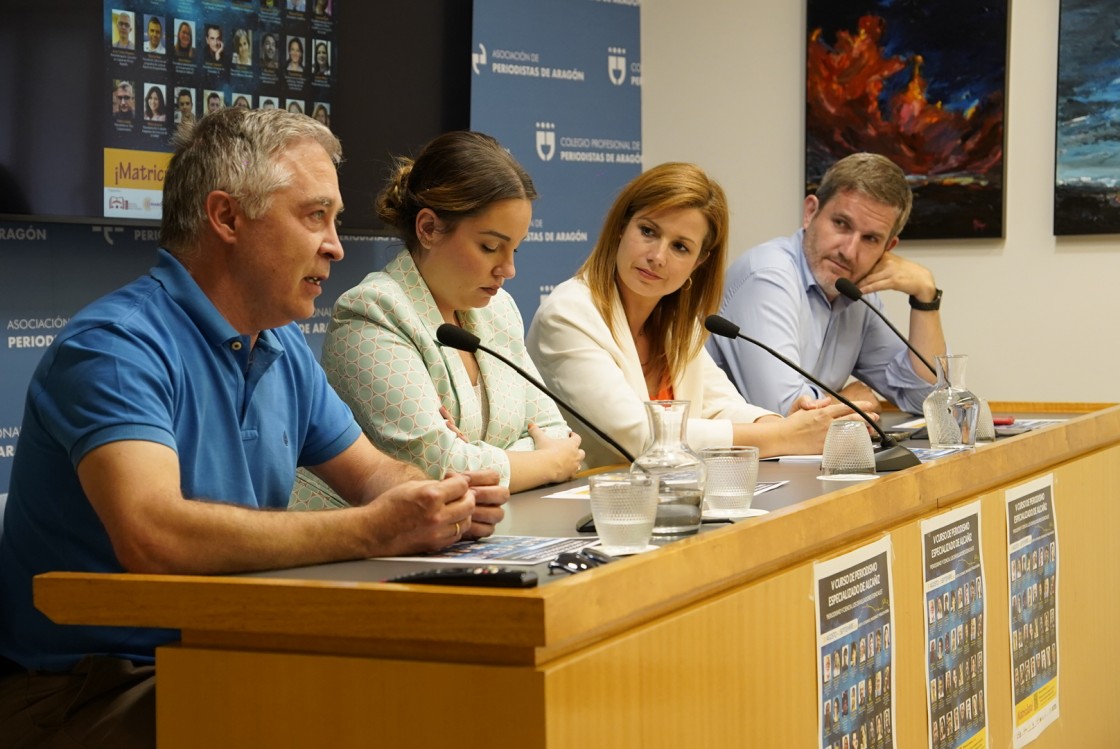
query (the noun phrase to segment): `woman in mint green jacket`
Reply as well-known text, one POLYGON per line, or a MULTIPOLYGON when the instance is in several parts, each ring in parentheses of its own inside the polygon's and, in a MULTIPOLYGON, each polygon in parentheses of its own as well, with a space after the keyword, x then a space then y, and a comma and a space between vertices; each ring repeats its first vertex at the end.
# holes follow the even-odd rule
MULTIPOLYGON (((451 132, 432 140, 416 160, 398 158, 397 170, 377 199, 381 220, 400 231, 406 247, 383 271, 372 273, 337 300, 321 358, 328 377, 372 441, 386 453, 419 466, 432 477, 473 469, 494 468, 513 492, 572 478, 584 457, 579 437, 571 432, 554 403, 499 360, 441 347, 434 337, 440 324, 458 325, 539 378, 524 346, 524 323, 511 296, 501 287, 515 275, 514 252, 528 232, 535 189, 527 173, 492 137, 472 132, 451 132)), ((320 506, 325 489, 310 473, 300 472, 292 506, 320 506)))

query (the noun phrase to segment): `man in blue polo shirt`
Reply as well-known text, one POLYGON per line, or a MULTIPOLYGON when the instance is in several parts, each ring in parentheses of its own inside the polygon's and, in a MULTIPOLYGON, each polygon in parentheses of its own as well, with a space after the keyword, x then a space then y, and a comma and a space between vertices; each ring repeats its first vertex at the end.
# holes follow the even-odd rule
POLYGON ((72 319, 44 356, 31 381, 11 478, 0 559, 0 746, 154 746, 154 650, 177 636, 165 630, 55 625, 33 607, 32 576, 52 570, 208 574, 286 567, 375 556, 422 552, 491 533, 508 495, 491 473, 427 481, 421 471, 377 452, 329 385, 293 320, 310 316, 332 263, 344 256, 335 224, 342 205, 336 173, 342 150, 330 131, 310 118, 283 112, 230 108, 181 127, 166 178, 158 264, 146 275, 90 305, 72 319), (285 513, 297 465, 306 465, 355 507, 335 512, 285 513))

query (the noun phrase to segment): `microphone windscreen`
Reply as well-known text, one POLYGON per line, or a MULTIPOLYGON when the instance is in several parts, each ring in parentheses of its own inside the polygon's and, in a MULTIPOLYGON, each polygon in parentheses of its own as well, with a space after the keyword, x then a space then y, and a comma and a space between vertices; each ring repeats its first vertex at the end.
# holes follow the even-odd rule
POLYGON ((862 298, 862 293, 856 285, 850 280, 843 277, 836 279, 835 286, 837 291, 852 301, 858 301, 862 298))
POLYGON ((730 321, 718 315, 712 315, 708 316, 705 320, 705 328, 712 334, 724 337, 733 338, 738 337, 740 328, 730 321))
POLYGON ((480 339, 462 328, 445 322, 437 328, 436 335, 437 339, 441 344, 455 349, 472 353, 476 352, 480 344, 480 339))

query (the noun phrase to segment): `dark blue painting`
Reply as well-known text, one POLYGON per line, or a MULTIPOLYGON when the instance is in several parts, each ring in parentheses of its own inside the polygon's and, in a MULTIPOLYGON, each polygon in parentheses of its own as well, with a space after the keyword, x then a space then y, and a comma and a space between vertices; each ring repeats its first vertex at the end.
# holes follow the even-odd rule
POLYGON ((1120 21, 1115 0, 1062 0, 1060 9, 1057 104, 1054 233, 1060 235, 1120 233, 1120 85, 1120 21))
POLYGON ((894 160, 908 175, 916 198, 904 239, 999 237, 1003 234, 1004 132, 1007 44, 1007 0, 807 0, 806 190, 813 191, 827 168, 839 158, 858 151, 878 152, 894 160))

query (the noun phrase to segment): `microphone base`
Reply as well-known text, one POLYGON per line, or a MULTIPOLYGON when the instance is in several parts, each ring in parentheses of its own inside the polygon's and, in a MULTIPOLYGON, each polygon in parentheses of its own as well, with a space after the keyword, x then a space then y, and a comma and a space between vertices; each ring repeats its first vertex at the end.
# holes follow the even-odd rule
POLYGON ((900 470, 922 464, 916 455, 908 449, 898 444, 887 448, 882 449, 875 453, 875 464, 877 472, 888 472, 900 470))

